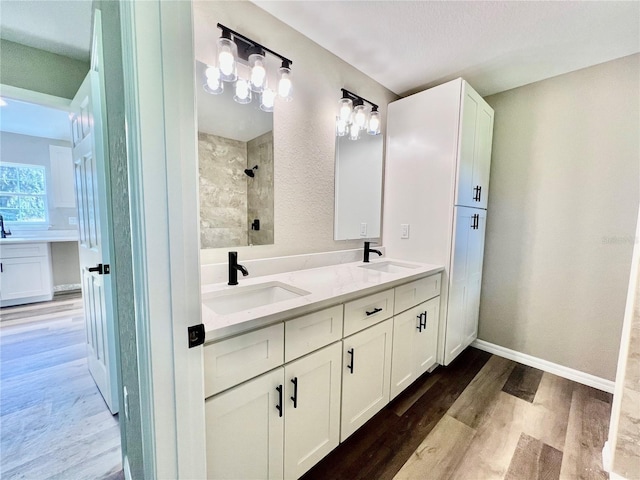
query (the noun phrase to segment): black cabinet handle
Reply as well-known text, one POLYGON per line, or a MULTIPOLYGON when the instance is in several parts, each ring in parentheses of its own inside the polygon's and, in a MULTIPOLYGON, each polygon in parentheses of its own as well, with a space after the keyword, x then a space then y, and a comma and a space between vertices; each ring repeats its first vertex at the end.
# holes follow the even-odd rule
POLYGON ((479 185, 478 185, 473 188, 474 193, 473 200, 479 202, 481 201, 481 195, 482 187, 479 185))
POLYGON ((293 383, 294 387, 294 391, 293 396, 290 397, 293 402, 293 408, 297 408, 298 385, 298 380, 296 376, 290 381, 293 383))
POLYGON ((479 202, 481 201, 481 197, 482 187, 480 186, 478 186, 478 197, 477 201, 479 202))
POLYGON ((350 362, 347 366, 347 367, 352 375, 354 372, 354 357, 355 357, 353 347, 346 352, 351 356, 350 362))
POLYGON ((421 325, 422 329, 426 330, 427 324, 427 311, 425 311, 424 313, 423 311, 424 318, 424 322, 423 324, 421 320, 421 325))
POLYGON ((479 227, 479 214, 475 214, 471 216, 472 220, 471 229, 477 230, 479 227))
POLYGON ((382 308, 374 308, 374 310, 370 312, 368 311, 365 312, 367 316, 370 316, 379 312, 383 310, 382 308))
POLYGON ((423 327, 422 320, 423 313, 421 313, 421 314, 416 317, 420 320, 419 321, 418 326, 416 327, 419 332, 421 332, 423 327))
POLYGON ((3 273, 3 265, 0 261, 0 273, 3 273))
POLYGON ((279 417, 283 417, 283 403, 282 405, 283 399, 283 387, 284 386, 280 385, 275 389, 278 391, 279 398, 278 403, 275 408, 279 411, 279 417))

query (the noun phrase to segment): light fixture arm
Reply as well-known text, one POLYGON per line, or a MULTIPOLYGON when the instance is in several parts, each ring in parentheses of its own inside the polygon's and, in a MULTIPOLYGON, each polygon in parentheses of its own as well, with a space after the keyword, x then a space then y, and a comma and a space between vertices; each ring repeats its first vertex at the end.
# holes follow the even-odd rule
POLYGON ((252 48, 261 50, 269 53, 281 59, 282 61, 282 67, 289 68, 293 62, 289 59, 272 50, 237 32, 219 23, 218 22, 217 28, 221 29, 223 37, 231 39, 232 35, 234 42, 238 43, 236 39, 240 39, 245 45, 248 44, 248 47, 245 47, 245 49, 252 48))
POLYGON ((372 107, 372 111, 377 111, 378 107, 379 106, 370 101, 358 95, 343 88, 341 88, 342 94, 342 98, 348 98, 352 100, 352 101, 357 100, 368 103, 372 107))

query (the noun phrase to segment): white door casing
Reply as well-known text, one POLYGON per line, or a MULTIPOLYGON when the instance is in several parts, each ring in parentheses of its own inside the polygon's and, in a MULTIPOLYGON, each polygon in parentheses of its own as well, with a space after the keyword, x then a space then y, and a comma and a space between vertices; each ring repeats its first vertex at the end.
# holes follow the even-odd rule
POLYGON ((102 54, 102 37, 100 12, 95 10, 91 68, 72 102, 73 113, 71 119, 75 184, 78 203, 79 238, 79 254, 85 318, 88 368, 111 412, 115 414, 119 411, 116 353, 116 333, 117 311, 113 300, 114 291, 109 270, 112 264, 111 239, 111 219, 108 202, 110 191, 108 172, 108 159, 106 126, 103 120, 105 109, 103 74, 101 70, 102 54))

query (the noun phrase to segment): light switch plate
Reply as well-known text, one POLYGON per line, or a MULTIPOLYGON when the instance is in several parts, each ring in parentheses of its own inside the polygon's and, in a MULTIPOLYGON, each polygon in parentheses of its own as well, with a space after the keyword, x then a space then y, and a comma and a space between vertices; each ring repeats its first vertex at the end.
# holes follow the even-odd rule
POLYGON ((410 235, 410 225, 408 224, 401 224, 401 239, 408 239, 410 235))
POLYGON ((367 236, 367 223, 361 223, 360 230, 360 236, 365 237, 367 236))

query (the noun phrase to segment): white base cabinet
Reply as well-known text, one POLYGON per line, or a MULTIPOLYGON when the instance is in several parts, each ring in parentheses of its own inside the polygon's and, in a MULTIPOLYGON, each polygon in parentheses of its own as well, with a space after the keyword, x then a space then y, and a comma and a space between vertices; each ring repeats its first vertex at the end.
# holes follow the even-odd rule
POLYGON ((335 343, 316 352, 206 400, 205 405, 207 440, 207 470, 209 479, 294 479, 299 477, 339 444, 340 422, 340 372, 342 360, 341 343, 335 343))
POLYGON ((342 340, 343 342, 342 411, 341 435, 342 442, 385 406, 389 402, 392 340, 392 320, 390 319, 342 340))
POLYGON ((285 415, 284 479, 295 479, 301 476, 339 444, 340 436, 340 373, 342 362, 342 345, 338 342, 285 366, 285 383, 287 387, 285 415))
POLYGON ((213 479, 283 479, 283 469, 284 419, 276 408, 280 401, 280 396, 277 388, 283 386, 283 369, 280 368, 206 400, 205 405, 207 453, 207 478, 213 479))
POLYGON ((0 249, 0 307, 51 300, 53 296, 52 267, 49 243, 17 243, 15 244, 1 244, 0 249))
POLYGON ((395 316, 393 320, 393 342, 390 399, 394 398, 424 373, 436 364, 438 333, 438 327, 440 296, 432 299, 395 316))
POLYGON ((397 394, 436 363, 441 275, 437 273, 393 288, 309 314, 209 344, 204 346, 207 473, 208 479, 296 479, 300 477, 383 408, 397 394))

